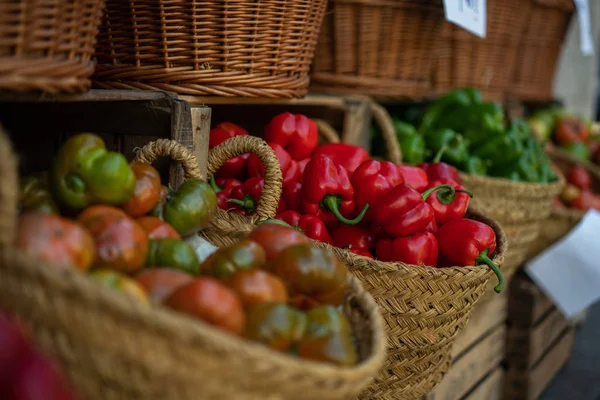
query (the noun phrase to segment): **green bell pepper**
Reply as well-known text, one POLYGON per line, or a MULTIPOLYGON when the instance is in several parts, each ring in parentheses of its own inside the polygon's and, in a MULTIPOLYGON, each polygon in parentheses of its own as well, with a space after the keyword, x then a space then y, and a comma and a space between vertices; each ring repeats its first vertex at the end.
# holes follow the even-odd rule
POLYGON ((69 138, 61 147, 54 160, 50 174, 50 183, 55 199, 61 204, 73 210, 81 210, 93 204, 123 205, 132 195, 135 187, 136 179, 126 159, 122 154, 107 150, 102 139, 94 134, 82 133, 69 138))
POLYGON ((489 140, 479 147, 472 151, 472 154, 485 160, 489 161, 491 168, 494 169, 501 166, 512 163, 521 157, 524 151, 523 142, 514 129, 505 131, 505 132, 492 137, 489 140))
POLYGON ((475 105, 469 108, 461 110, 453 115, 446 123, 452 129, 463 134, 465 138, 473 146, 477 147, 488 141, 491 136, 495 136, 505 131, 503 124, 504 114, 502 107, 495 103, 488 102, 475 105))
POLYGON ((560 147, 561 149, 577 159, 583 161, 590 161, 591 155, 589 149, 585 143, 579 142, 575 142, 560 147))
POLYGON ((451 128, 451 127, 445 125, 442 120, 445 120, 448 116, 453 114, 453 110, 457 108, 463 109, 481 102, 481 95, 479 91, 475 89, 459 89, 451 92, 439 98, 428 107, 423 115, 422 121, 418 132, 422 134, 436 127, 451 128))
POLYGON ((455 165, 460 165, 468 159, 468 145, 461 135, 450 129, 440 129, 435 131, 431 131, 425 136, 425 140, 429 149, 434 153, 438 153, 443 147, 445 149, 442 155, 442 160, 455 165))
POLYGON ((474 156, 470 156, 463 165, 461 169, 465 172, 470 174, 483 176, 487 174, 488 168, 488 163, 478 157, 474 156))
POLYGON ((420 135, 415 133, 410 136, 403 136, 398 138, 398 139, 402 154, 403 162, 407 164, 419 164, 423 162, 425 157, 425 142, 424 138, 420 135))
POLYGON ((392 121, 396 135, 398 139, 409 136, 413 136, 417 134, 417 130, 414 126, 399 119, 393 116, 392 121))

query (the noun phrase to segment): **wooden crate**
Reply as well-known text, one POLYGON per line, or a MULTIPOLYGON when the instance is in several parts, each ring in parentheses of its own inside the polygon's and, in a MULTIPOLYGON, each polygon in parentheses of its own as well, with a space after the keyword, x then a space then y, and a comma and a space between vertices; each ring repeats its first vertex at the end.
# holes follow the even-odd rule
POLYGON ((533 400, 538 398, 561 368, 565 365, 571 354, 575 336, 575 328, 562 315, 552 303, 531 280, 522 274, 513 279, 510 290, 509 311, 507 341, 507 352, 504 399, 509 400, 533 400))
MULTIPOLYGON (((0 121, 5 127, 14 143, 21 160, 21 173, 25 174, 46 169, 55 151, 63 140, 70 135, 81 132, 91 132, 101 135, 109 149, 122 152, 131 160, 134 156, 134 150, 153 140, 160 138, 170 138, 176 140, 192 150, 198 159, 202 173, 206 176, 207 156, 211 113, 210 108, 202 105, 193 106, 172 93, 165 92, 119 90, 93 90, 81 95, 47 95, 0 93, 0 121)), ((175 187, 183 181, 182 170, 178 166, 170 169, 170 183, 175 187)), ((164 175, 169 175, 168 163, 164 162, 157 165, 164 175)))
POLYGON ((457 337, 452 350, 452 365, 443 380, 430 393, 425 396, 423 400, 481 400, 500 399, 504 373, 500 365, 504 358, 506 330, 505 323, 507 312, 507 296, 503 294, 476 308, 471 319, 462 333, 457 337))
POLYGON ((370 145, 369 135, 371 122, 371 99, 365 96, 356 95, 348 96, 334 96, 315 94, 310 94, 302 99, 274 99, 252 98, 229 98, 186 96, 178 96, 193 105, 207 105, 211 107, 212 113, 212 125, 227 121, 241 125, 253 135, 262 136, 263 129, 274 116, 284 112, 300 113, 312 118, 320 119, 328 123, 338 134, 343 142, 358 145, 368 150, 370 145))

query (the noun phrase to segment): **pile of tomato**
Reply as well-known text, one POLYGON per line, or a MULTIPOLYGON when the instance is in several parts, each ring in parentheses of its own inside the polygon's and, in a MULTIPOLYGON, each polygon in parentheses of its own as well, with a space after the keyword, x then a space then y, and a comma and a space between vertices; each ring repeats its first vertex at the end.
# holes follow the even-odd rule
POLYGON ((313 247, 307 237, 293 228, 267 223, 256 228, 247 239, 213 253, 203 260, 187 241, 210 223, 217 209, 217 197, 210 184, 194 179, 188 180, 175 191, 162 185, 159 174, 152 166, 134 162, 130 165, 121 154, 108 151, 100 138, 92 134, 79 134, 67 140, 61 147, 48 171, 25 177, 21 182, 20 213, 16 246, 29 255, 45 261, 45 265, 81 271, 97 282, 125 293, 143 303, 159 304, 210 324, 227 332, 259 342, 276 350, 319 361, 351 366, 357 362, 349 322, 340 307, 345 297, 348 276, 344 265, 330 251, 313 247))
POLYGON ((567 185, 555 200, 555 205, 559 207, 567 207, 585 211, 592 209, 600 210, 600 197, 593 190, 593 181, 590 172, 584 167, 580 165, 574 165, 569 168, 566 174, 567 185))

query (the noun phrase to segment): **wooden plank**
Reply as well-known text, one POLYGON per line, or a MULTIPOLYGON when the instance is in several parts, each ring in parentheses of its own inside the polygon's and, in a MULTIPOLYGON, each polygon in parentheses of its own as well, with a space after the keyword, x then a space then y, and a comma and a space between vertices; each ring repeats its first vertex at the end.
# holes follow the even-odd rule
POLYGON ((503 395, 504 381, 504 370, 502 367, 498 367, 487 377, 482 382, 478 384, 476 388, 464 398, 461 400, 501 400, 503 395))
POLYGON ((542 319, 554 306, 551 300, 545 296, 541 290, 530 280, 525 275, 516 275, 511 284, 510 291, 508 312, 509 316, 509 324, 522 327, 532 327, 542 319))
MULTIPOLYGON (((191 116, 191 108, 189 103, 177 100, 172 103, 171 110, 171 138, 188 148, 190 151, 194 151, 193 132, 191 116)), ((170 177, 169 182, 173 188, 177 188, 185 181, 183 169, 180 164, 172 164, 170 171, 170 177)))
POLYGON ((508 332, 507 349, 507 354, 508 360, 513 366, 517 366, 523 368, 528 368, 532 366, 542 357, 569 325, 569 321, 556 309, 555 309, 538 323, 533 330, 516 327, 511 327, 508 332))
POLYGON ((305 105, 305 104, 339 108, 345 107, 345 99, 353 99, 365 101, 369 101, 368 96, 358 95, 337 96, 320 94, 310 94, 303 98, 297 99, 271 98, 247 97, 224 97, 202 96, 179 95, 179 99, 189 102, 190 104, 213 105, 250 104, 259 105, 257 104, 272 105, 305 105))
POLYGON ((191 118, 193 134, 192 136, 193 144, 193 151, 198 161, 202 179, 207 179, 207 167, 210 131, 211 119, 211 110, 209 107, 199 106, 195 106, 191 108, 191 118))
POLYGON ((351 98, 346 99, 346 111, 344 119, 344 127, 341 138, 343 142, 356 145, 370 151, 371 142, 370 137, 371 115, 371 104, 370 100, 351 98))
POLYGON ((502 325, 496 329, 464 355, 455 361, 442 381, 434 390, 425 396, 425 400, 455 400, 460 399, 470 392, 479 381, 497 367, 503 359, 504 351, 506 328, 502 325))
POLYGON ((466 327, 457 337, 453 345, 452 352, 452 358, 455 359, 464 352, 479 339, 491 330, 505 322, 507 315, 507 308, 508 308, 506 291, 504 292, 481 306, 477 305, 466 327))
POLYGON ((561 368, 565 365, 571 354, 575 338, 575 331, 572 327, 568 327, 563 333, 559 340, 533 368, 529 370, 525 370, 509 365, 506 373, 505 396, 505 400, 534 400, 538 398, 561 368))
POLYGON ((79 94, 59 94, 37 93, 28 93, 0 92, 0 102, 36 102, 48 103, 59 102, 95 102, 99 101, 103 102, 110 101, 157 101, 168 99, 177 99, 178 95, 175 92, 143 90, 115 90, 93 89, 85 93, 79 94))

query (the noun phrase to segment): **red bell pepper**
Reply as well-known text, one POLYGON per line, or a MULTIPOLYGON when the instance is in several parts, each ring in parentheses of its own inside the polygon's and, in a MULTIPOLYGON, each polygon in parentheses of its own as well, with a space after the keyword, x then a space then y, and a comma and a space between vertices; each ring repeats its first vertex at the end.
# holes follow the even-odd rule
POLYGON ((443 162, 440 162, 442 156, 445 149, 444 146, 437 154, 434 159, 432 163, 427 164, 427 163, 420 164, 419 167, 423 169, 426 173, 428 177, 429 181, 434 181, 440 179, 451 179, 458 183, 458 184, 462 184, 462 179, 461 179, 458 171, 455 167, 443 162))
POLYGON ((464 217, 467 210, 472 193, 466 190, 466 188, 451 179, 443 178, 431 182, 428 188, 430 188, 445 184, 450 185, 456 189, 454 193, 445 190, 441 190, 429 196, 426 201, 433 210, 438 227, 441 226, 451 220, 460 219, 464 217))
POLYGON ((367 151, 358 146, 342 143, 329 143, 317 147, 313 154, 313 157, 320 154, 324 154, 333 160, 334 163, 341 165, 347 170, 350 177, 356 169, 365 161, 369 159, 369 155, 367 151))
POLYGON ((379 260, 384 261, 391 261, 402 262, 408 264, 436 267, 438 255, 438 243, 435 235, 429 232, 421 232, 410 236, 394 238, 383 238, 378 241, 376 245, 376 254, 379 260))
POLYGON ((438 263, 440 267, 461 266, 471 266, 485 264, 494 271, 498 279, 498 284, 494 289, 497 293, 501 292, 504 286, 504 279, 499 269, 490 258, 493 254, 496 248, 496 236, 494 230, 486 224, 470 219, 460 219, 451 221, 440 227, 436 235, 439 247, 439 259, 438 263))
POLYGON ((282 193, 282 197, 286 202, 289 210, 297 211, 301 211, 301 203, 300 198, 301 200, 302 182, 292 182, 283 186, 282 193))
POLYGON ((370 230, 360 226, 346 226, 342 225, 334 229, 331 233, 334 245, 341 248, 358 249, 370 251, 374 247, 375 241, 375 235, 370 230))
MULTIPOLYGON (((397 165, 393 163, 385 161, 368 160, 362 163, 354 172, 351 179, 355 194, 354 200, 355 202, 355 212, 359 212, 368 204, 375 204, 376 200, 399 184, 405 181, 397 165)), ((371 220, 371 213, 366 213, 364 220, 367 221, 371 220)))
POLYGON ((426 232, 434 233, 437 232, 438 228, 438 225, 434 216, 434 218, 430 223, 424 230, 426 232))
MULTIPOLYGON (((283 180, 283 185, 289 184, 290 182, 299 181, 302 176, 298 162, 292 159, 285 149, 280 145, 276 143, 268 143, 269 145, 274 151, 280 164, 283 180)), ((250 154, 248 161, 248 177, 264 177, 264 166, 256 154, 250 154)))
POLYGON ((273 118, 265 128, 264 133, 264 137, 265 141, 278 143, 286 150, 294 160, 300 161, 310 156, 315 149, 318 143, 318 129, 314 121, 304 115, 298 114, 295 115, 288 112, 277 115, 273 118))
POLYGON ((405 183, 409 185, 413 188, 419 193, 425 190, 429 184, 429 180, 426 172, 421 168, 413 166, 405 165, 400 165, 396 168, 398 168, 403 177, 405 183))
MULTIPOLYGON (((209 144, 209 150, 229 139, 234 137, 248 135, 248 132, 244 129, 230 122, 222 122, 210 131, 209 144)), ((215 178, 230 178, 245 179, 246 167, 249 154, 244 154, 227 160, 215 174, 215 178)))
POLYGON ((298 165, 300 170, 301 175, 303 176, 306 168, 306 166, 310 161, 311 159, 309 158, 307 158, 301 161, 298 161, 298 165))
POLYGON ((347 250, 355 254, 374 259, 374 256, 369 251, 361 249, 349 248, 347 250))
POLYGON ((349 225, 355 225, 361 221, 370 206, 366 205, 360 214, 353 219, 349 219, 349 215, 354 211, 354 191, 347 173, 341 165, 337 165, 328 157, 323 154, 312 158, 306 167, 302 189, 301 203, 303 212, 307 214, 315 215, 325 222, 326 226, 330 228, 337 224, 338 220, 349 225))
MULTIPOLYGON (((264 178, 255 177, 249 179, 240 186, 233 188, 231 194, 231 198, 227 199, 227 203, 231 203, 240 207, 244 211, 240 214, 251 214, 255 212, 262 192, 264 188, 264 178)), ((283 199, 280 199, 279 204, 277 209, 277 213, 285 211, 287 209, 287 205, 283 199)))
POLYGON ((330 236, 324 223, 317 217, 313 215, 302 215, 296 211, 288 210, 278 214, 275 218, 285 222, 296 229, 302 232, 311 239, 316 240, 330 244, 333 244, 330 236))
POLYGON ((449 185, 442 185, 431 188, 421 194, 406 183, 399 185, 378 199, 372 206, 372 215, 374 222, 381 226, 387 235, 395 237, 406 236, 424 231, 431 226, 431 221, 436 219, 433 210, 430 205, 425 202, 429 195, 435 191, 440 190, 449 191, 453 193, 455 189, 449 185))
POLYGON ((231 195, 233 189, 242 185, 242 182, 236 179, 219 178, 215 181, 214 177, 212 175, 209 182, 216 194, 218 207, 224 210, 232 209, 239 209, 239 207, 227 202, 228 199, 231 195))

